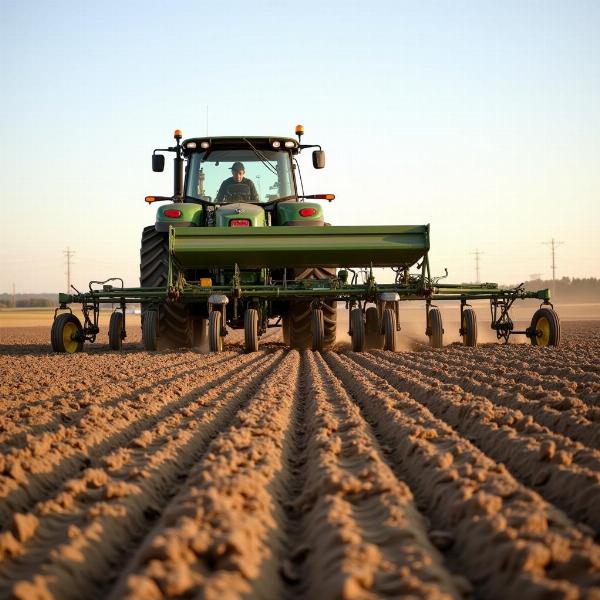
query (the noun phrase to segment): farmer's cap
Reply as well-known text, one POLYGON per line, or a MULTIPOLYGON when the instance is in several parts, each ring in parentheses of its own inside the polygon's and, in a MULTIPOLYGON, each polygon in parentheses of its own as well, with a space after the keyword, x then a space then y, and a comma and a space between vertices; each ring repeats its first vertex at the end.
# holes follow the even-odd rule
POLYGON ((244 167, 243 163, 239 162, 234 162, 231 168, 232 171, 245 171, 245 167, 244 167))

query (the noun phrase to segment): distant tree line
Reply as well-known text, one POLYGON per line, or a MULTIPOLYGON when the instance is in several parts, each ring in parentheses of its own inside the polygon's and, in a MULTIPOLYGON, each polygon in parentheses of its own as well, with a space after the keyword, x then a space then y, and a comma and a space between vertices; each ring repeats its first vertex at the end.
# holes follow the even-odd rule
POLYGON ((57 305, 57 294, 15 294, 14 303, 12 294, 5 294, 0 294, 0 308, 22 308, 45 307, 52 307, 57 305))
MULTIPOLYGON (((555 293, 553 299, 559 302, 600 303, 600 279, 596 278, 574 278, 564 277, 555 281, 555 293)), ((547 288, 552 290, 552 280, 546 280, 538 279, 525 282, 525 288, 528 290, 537 290, 547 288)))

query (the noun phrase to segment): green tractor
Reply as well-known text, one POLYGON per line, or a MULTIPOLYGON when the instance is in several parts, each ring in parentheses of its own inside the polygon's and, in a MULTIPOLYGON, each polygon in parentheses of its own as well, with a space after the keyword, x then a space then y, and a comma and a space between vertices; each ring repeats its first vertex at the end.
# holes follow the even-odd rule
POLYGON ((126 336, 126 308, 129 303, 141 303, 143 344, 148 351, 164 347, 190 347, 200 343, 207 334, 210 351, 222 352, 228 329, 244 329, 244 347, 249 353, 258 350, 260 337, 271 327, 281 327, 285 344, 293 348, 331 349, 336 339, 338 303, 348 311, 348 332, 354 352, 372 348, 396 351, 402 302, 424 301, 426 334, 433 348, 442 347, 444 330, 438 302, 460 301, 459 332, 466 346, 477 345, 477 321, 471 300, 490 300, 491 327, 506 343, 513 334, 526 335, 534 346, 558 346, 560 339, 560 322, 550 302, 550 290, 528 291, 521 286, 501 289, 496 283, 456 284, 441 282, 445 277, 432 276, 429 263, 430 225, 328 226, 320 203, 312 200, 334 200, 333 194, 305 195, 297 157, 303 150, 312 149, 313 168, 323 169, 326 157, 320 146, 302 144, 303 126, 296 126, 297 139, 282 136, 206 137, 183 140, 180 130, 175 131, 175 146, 154 150, 151 163, 155 172, 163 172, 166 152, 174 153, 174 194, 169 197, 146 196, 147 203, 164 202, 158 209, 155 223, 143 229, 141 245, 140 288, 125 288, 121 278, 90 282, 88 292, 60 294, 51 334, 52 348, 59 352, 79 352, 86 341, 96 341, 101 304, 113 305, 108 334, 110 347, 119 351, 126 336), (517 330, 509 314, 515 301, 528 298, 542 301, 528 328, 517 330), (373 268, 389 268, 394 283, 376 283, 373 268), (70 303, 81 303, 84 324, 71 312, 70 303))
MULTIPOLYGON (((152 171, 164 171, 164 151, 174 152, 174 194, 172 198, 148 196, 146 202, 164 201, 157 211, 155 224, 144 228, 141 241, 140 284, 142 288, 166 287, 169 280, 169 228, 188 228, 192 230, 223 229, 235 235, 249 229, 276 227, 295 228, 327 226, 321 204, 310 200, 333 200, 333 194, 307 195, 303 194, 300 170, 296 157, 303 149, 312 148, 312 166, 318 170, 325 167, 325 154, 321 147, 301 144, 302 126, 297 126, 297 139, 265 136, 192 138, 181 142, 181 131, 175 131, 176 146, 153 151, 152 171)), ((312 346, 311 320, 318 317, 322 331, 322 349, 332 348, 336 338, 337 302, 326 298, 319 305, 320 314, 313 315, 311 299, 281 300, 251 297, 230 301, 226 295, 216 293, 207 300, 163 302, 157 306, 149 302, 142 303, 142 328, 144 344, 148 350, 159 346, 189 347, 202 342, 208 328, 210 351, 221 351, 227 328, 244 329, 246 350, 258 349, 258 341, 270 325, 282 325, 284 342, 295 348, 307 348, 312 346)), ((195 240, 209 244, 208 253, 193 247, 186 257, 185 265, 172 265, 178 272, 170 274, 174 280, 198 281, 203 287, 230 286, 236 281, 248 285, 268 286, 276 281, 288 283, 326 281, 337 278, 335 268, 319 264, 318 260, 309 266, 295 266, 296 260, 285 266, 268 266, 272 261, 262 260, 253 252, 256 265, 249 264, 246 255, 243 270, 239 268, 240 256, 233 254, 230 261, 214 254, 225 249, 219 246, 223 241, 203 235, 195 240)), ((270 253, 277 251, 271 244, 266 250, 270 253)), ((248 251, 240 248, 242 255, 248 251)))

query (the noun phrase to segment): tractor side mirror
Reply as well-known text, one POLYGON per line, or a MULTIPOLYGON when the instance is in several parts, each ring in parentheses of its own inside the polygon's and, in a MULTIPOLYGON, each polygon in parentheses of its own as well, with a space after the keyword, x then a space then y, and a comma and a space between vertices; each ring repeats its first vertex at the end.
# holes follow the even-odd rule
POLYGON ((165 159, 164 155, 153 154, 152 157, 152 168, 153 172, 162 172, 164 171, 165 159))
POLYGON ((321 169, 325 167, 325 152, 322 150, 315 150, 312 154, 313 167, 316 169, 321 169))

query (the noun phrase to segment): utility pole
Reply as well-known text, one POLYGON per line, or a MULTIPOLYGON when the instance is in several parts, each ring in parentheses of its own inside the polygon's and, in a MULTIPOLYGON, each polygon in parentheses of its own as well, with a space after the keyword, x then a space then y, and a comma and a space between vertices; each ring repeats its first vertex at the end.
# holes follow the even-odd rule
POLYGON ((564 244, 565 243, 561 241, 557 241, 553 238, 548 242, 543 242, 543 244, 548 246, 551 248, 552 260, 552 266, 551 264, 552 272, 552 296, 555 297, 555 290, 556 268, 556 263, 555 259, 556 255, 556 246, 564 244))
POLYGON ((15 287, 15 283, 13 283, 12 286, 12 308, 16 308, 16 298, 15 287))
POLYGON ((476 279, 476 283, 480 283, 480 256, 485 253, 476 249, 476 251, 471 253, 475 256, 476 279))
POLYGON ((71 288, 71 259, 75 252, 76 251, 71 251, 69 247, 63 252, 66 258, 67 268, 66 274, 67 276, 67 293, 69 293, 71 288))

